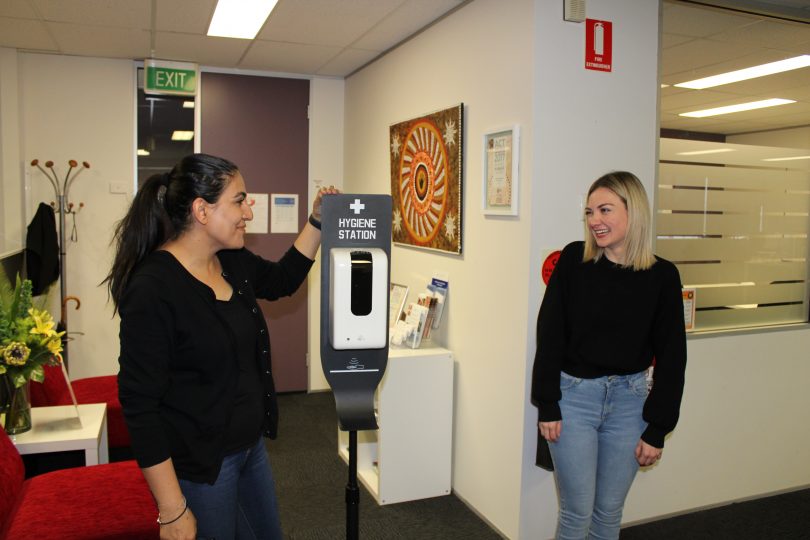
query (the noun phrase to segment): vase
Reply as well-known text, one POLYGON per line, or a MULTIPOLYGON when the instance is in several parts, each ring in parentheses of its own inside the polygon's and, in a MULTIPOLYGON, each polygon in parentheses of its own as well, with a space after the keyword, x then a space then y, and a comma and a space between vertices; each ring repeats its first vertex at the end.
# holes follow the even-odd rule
POLYGON ((29 383, 27 383, 20 387, 13 387, 13 385, 9 388, 10 394, 8 407, 6 411, 4 426, 5 431, 10 435, 19 434, 30 430, 32 426, 29 383))

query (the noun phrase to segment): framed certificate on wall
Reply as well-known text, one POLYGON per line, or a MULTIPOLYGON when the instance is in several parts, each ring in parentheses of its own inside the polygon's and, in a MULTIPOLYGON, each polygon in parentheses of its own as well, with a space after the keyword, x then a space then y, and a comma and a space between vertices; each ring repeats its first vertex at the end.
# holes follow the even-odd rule
POLYGON ((519 126, 515 125, 508 128, 484 133, 483 198, 483 213, 490 215, 505 215, 514 216, 518 215, 519 147, 519 126))

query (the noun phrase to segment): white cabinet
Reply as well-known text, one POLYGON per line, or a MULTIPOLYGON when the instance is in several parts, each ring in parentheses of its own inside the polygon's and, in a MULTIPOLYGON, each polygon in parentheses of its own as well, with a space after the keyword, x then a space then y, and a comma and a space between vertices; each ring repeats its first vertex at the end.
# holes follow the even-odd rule
MULTIPOLYGON (((357 436, 357 456, 358 478, 381 505, 445 495, 451 492, 454 363, 451 351, 440 348, 415 349, 395 349, 391 348, 386 371, 378 389, 375 401, 379 429, 375 431, 358 431, 357 436)), ((348 432, 338 431, 338 454, 348 463, 348 432)))

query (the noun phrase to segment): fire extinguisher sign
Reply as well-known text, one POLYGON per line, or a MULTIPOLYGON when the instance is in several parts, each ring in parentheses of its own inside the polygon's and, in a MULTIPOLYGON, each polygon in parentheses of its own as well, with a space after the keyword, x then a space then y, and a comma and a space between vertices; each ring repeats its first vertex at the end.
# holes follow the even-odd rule
POLYGON ((590 19, 586 19, 586 28, 585 65, 586 69, 609 72, 612 71, 612 23, 609 21, 590 19))

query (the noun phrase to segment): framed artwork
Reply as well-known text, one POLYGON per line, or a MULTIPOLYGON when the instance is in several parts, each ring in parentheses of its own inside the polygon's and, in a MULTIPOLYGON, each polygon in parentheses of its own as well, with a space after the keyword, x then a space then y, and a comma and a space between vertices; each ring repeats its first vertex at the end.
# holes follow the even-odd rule
POLYGON ((462 252, 462 169, 463 103, 455 106, 390 126, 390 152, 391 190, 393 201, 392 230, 393 242, 456 254, 462 252))
POLYGON ((484 134, 484 162, 483 195, 482 199, 483 213, 491 215, 509 215, 514 216, 518 214, 519 148, 519 127, 516 125, 509 128, 489 132, 484 134))

